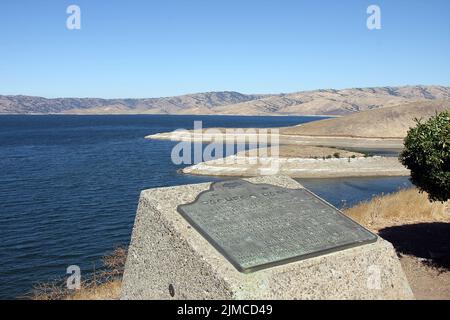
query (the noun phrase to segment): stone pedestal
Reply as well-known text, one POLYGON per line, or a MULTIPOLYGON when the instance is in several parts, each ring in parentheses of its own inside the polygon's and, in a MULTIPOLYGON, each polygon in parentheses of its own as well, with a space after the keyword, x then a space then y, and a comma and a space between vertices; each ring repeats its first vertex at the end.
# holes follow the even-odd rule
MULTIPOLYGON (((284 264, 249 273, 241 273, 193 227, 187 222, 177 210, 179 205, 193 202, 200 193, 209 189, 210 183, 144 190, 141 195, 124 274, 121 299, 412 299, 413 295, 392 245, 386 241, 379 239, 375 242, 299 261, 284 264)), ((270 176, 245 179, 251 182, 270 184, 292 189, 301 189, 301 185, 287 177, 270 176)))

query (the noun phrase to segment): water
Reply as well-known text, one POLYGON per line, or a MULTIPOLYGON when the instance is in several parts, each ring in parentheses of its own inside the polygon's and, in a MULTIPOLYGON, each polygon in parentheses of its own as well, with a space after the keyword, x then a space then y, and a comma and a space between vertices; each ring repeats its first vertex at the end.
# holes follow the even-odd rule
MULTIPOLYGON (((0 116, 0 298, 15 298, 28 292, 35 281, 47 281, 64 275, 68 265, 79 265, 85 274, 100 264, 100 258, 116 246, 128 244, 130 237, 140 190, 156 187, 218 180, 217 178, 181 175, 177 173, 178 166, 173 165, 170 158, 171 149, 177 142, 144 140, 144 135, 170 131, 180 128, 192 129, 194 120, 203 120, 203 127, 270 127, 287 126, 318 119, 313 117, 241 117, 219 116, 169 116, 150 115, 146 116, 0 116)), ((311 180, 303 183, 335 205, 340 206, 342 198, 351 204, 366 199, 373 194, 394 191, 399 187, 404 187, 406 179, 378 179, 353 180, 355 179, 327 180, 311 180)))
POLYGON ((370 200, 373 196, 392 193, 412 186, 408 177, 362 177, 360 178, 342 178, 320 179, 297 179, 301 184, 326 200, 335 206, 341 209, 351 207, 363 201, 370 200))
POLYGON ((400 152, 401 152, 401 149, 382 149, 368 148, 364 148, 358 147, 360 148, 346 148, 347 150, 357 152, 373 155, 387 157, 398 157, 400 152))

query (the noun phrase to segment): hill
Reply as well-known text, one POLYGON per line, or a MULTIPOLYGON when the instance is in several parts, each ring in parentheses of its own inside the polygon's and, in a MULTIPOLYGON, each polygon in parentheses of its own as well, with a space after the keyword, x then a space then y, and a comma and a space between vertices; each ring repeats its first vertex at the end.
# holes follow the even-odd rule
POLYGON ((295 93, 264 97, 260 99, 237 104, 218 107, 215 111, 220 114, 246 114, 269 115, 273 114, 282 115, 344 115, 361 111, 393 106, 409 102, 421 100, 450 99, 450 88, 438 86, 405 86, 399 87, 361 88, 338 90, 320 90, 295 93))
POLYGON ((42 97, 20 96, 0 96, 0 114, 204 114, 227 115, 345 115, 355 112, 381 108, 422 100, 450 100, 450 88, 441 86, 404 86, 398 87, 361 88, 338 90, 330 89, 299 92, 295 93, 266 95, 254 94, 249 95, 236 92, 213 92, 192 94, 173 97, 137 99, 66 98, 47 99, 42 97))
POLYGON ((0 96, 0 113, 7 114, 108 114, 182 114, 189 110, 194 114, 207 113, 209 109, 220 106, 234 104, 257 99, 264 97, 264 95, 246 95, 235 92, 211 92, 205 93, 192 94, 174 97, 139 99, 111 99, 89 98, 61 98, 49 99, 41 97, 23 96, 0 96))
POLYGON ((450 110, 450 100, 437 100, 435 101, 424 101, 409 103, 397 106, 365 111, 352 114, 344 117, 328 119, 309 123, 287 128, 282 128, 280 133, 291 135, 324 136, 330 136, 337 137, 341 136, 350 137, 372 137, 401 138, 405 137, 407 132, 410 127, 414 126, 414 118, 425 119, 430 117, 443 110, 450 110))

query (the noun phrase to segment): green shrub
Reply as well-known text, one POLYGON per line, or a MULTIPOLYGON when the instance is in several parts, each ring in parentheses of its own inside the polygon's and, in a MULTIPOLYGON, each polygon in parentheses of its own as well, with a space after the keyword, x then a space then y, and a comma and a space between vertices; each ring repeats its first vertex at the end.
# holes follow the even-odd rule
POLYGON ((333 154, 333 157, 336 158, 340 158, 340 154, 341 153, 337 152, 333 154))
POLYGON ((419 190, 427 192, 431 201, 446 201, 450 199, 450 111, 445 111, 424 122, 415 118, 416 123, 416 127, 410 129, 404 141, 405 148, 400 154, 399 159, 407 168, 411 170, 411 180, 413 184, 417 186, 419 190))

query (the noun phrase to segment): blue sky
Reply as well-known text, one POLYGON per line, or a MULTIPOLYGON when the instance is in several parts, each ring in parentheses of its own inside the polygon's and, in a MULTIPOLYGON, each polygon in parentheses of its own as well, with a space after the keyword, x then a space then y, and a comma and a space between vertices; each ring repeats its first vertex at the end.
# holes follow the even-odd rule
POLYGON ((246 93, 274 93, 326 88, 338 88, 417 84, 434 84, 450 86, 450 0, 379 1, 351 0, 340 1, 262 0, 182 0, 178 1, 60 0, 1 0, 0 5, 0 94, 20 94, 53 97, 148 97, 167 96, 196 92, 230 90, 246 93), (81 9, 81 30, 67 30, 66 25, 66 7, 76 3, 81 9), (371 30, 366 28, 367 6, 377 4, 381 7, 382 30, 371 30))

